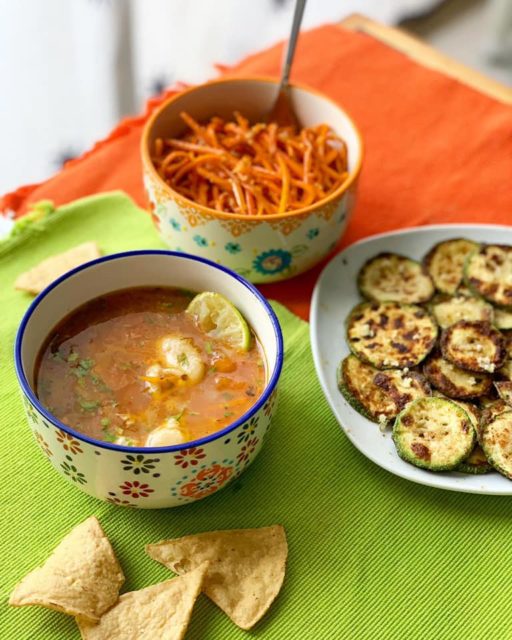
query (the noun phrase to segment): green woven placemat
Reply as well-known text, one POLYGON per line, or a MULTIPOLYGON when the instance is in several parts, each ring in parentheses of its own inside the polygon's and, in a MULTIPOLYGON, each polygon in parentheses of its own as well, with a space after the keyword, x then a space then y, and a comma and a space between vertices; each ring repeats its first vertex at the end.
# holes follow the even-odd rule
POLYGON ((12 345, 17 325, 30 298, 12 289, 14 277, 44 257, 89 239, 96 239, 105 252, 161 245, 149 219, 121 194, 86 199, 64 208, 19 234, 18 240, 0 247, 0 431, 1 577, 0 638, 23 640, 77 639, 79 635, 71 617, 38 608, 9 609, 6 598, 16 581, 42 560, 69 529, 92 513, 97 515, 114 545, 127 576, 125 591, 140 588, 170 577, 170 573, 144 555, 145 542, 211 529, 249 527, 282 523, 287 529, 290 551, 288 570, 283 590, 266 618, 249 634, 238 629, 203 595, 197 603, 187 637, 191 640, 232 640, 251 637, 285 640, 310 639, 432 639, 499 640, 512 637, 512 526, 509 499, 444 492, 410 483, 379 469, 355 450, 341 432, 325 402, 315 376, 309 345, 307 324, 275 304, 284 331, 286 352, 279 407, 272 431, 258 459, 237 482, 216 495, 198 503, 164 511, 123 510, 83 495, 56 473, 36 447, 24 418, 12 364, 12 345))

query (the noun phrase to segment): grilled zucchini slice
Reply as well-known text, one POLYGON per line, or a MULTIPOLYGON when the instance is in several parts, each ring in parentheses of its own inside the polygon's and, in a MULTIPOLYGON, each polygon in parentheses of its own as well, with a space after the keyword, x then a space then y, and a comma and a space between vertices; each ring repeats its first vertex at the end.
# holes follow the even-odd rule
POLYGON ((497 372, 497 376, 499 379, 503 379, 508 381, 512 381, 512 359, 507 359, 497 372))
POLYGON ((474 447, 468 458, 459 465, 456 470, 460 472, 476 475, 484 474, 490 472, 493 468, 488 461, 486 456, 481 446, 477 443, 474 447))
POLYGON ((453 400, 452 401, 465 410, 475 431, 477 439, 472 451, 466 460, 465 460, 457 467, 456 471, 475 475, 484 474, 492 471, 492 467, 488 462, 486 457, 478 442, 478 437, 480 425, 481 411, 475 404, 468 402, 453 400))
POLYGON ((512 310, 512 246, 504 245, 490 245, 483 245, 476 251, 468 256, 464 269, 464 279, 470 289, 493 304, 512 310))
POLYGON ((468 372, 459 368, 452 363, 444 359, 438 352, 430 356, 423 368, 423 373, 431 385, 450 398, 459 399, 466 399, 477 398, 486 395, 489 391, 492 385, 492 377, 488 374, 468 372))
POLYGON ((358 286, 363 297, 373 301, 393 301, 410 304, 427 302, 434 294, 434 286, 429 276, 421 264, 411 259, 401 255, 392 253, 380 253, 365 263, 358 274, 358 286))
POLYGON ((496 374, 497 379, 501 380, 505 380, 512 381, 512 331, 506 331, 502 333, 504 341, 506 353, 506 357, 504 363, 498 370, 496 374))
POLYGON ((372 421, 384 426, 402 410, 408 402, 418 398, 430 395, 430 387, 425 379, 421 374, 404 370, 393 370, 381 371, 368 364, 361 361, 353 355, 349 355, 340 364, 338 372, 338 386, 345 399, 360 413, 372 421))
POLYGON ((489 322, 461 320, 444 330, 440 342, 441 351, 444 358, 461 368, 470 371, 492 373, 504 363, 506 356, 505 342, 503 336, 489 322))
POLYGON ((508 404, 500 398, 494 400, 489 403, 482 409, 481 416, 479 424, 479 428, 477 430, 477 435, 479 442, 481 439, 481 435, 483 427, 490 422, 503 413, 507 412, 511 410, 508 404))
POLYGON ((494 311, 494 324, 498 330, 512 330, 512 311, 503 310, 503 309, 496 308, 494 311))
POLYGON ((349 316, 347 324, 347 338, 351 351, 362 360, 380 369, 413 367, 423 360, 434 346, 438 330, 435 322, 428 312, 419 306, 402 304, 394 302, 361 303, 354 308, 349 316))
POLYGON ((478 406, 470 402, 463 401, 451 399, 446 396, 439 391, 435 390, 431 392, 433 397, 438 397, 450 400, 465 410, 468 415, 470 419, 471 423, 475 430, 477 429, 480 421, 481 412, 478 406))
POLYGON ((512 381, 498 381, 493 383, 497 391, 499 398, 505 402, 508 406, 512 408, 512 381))
POLYGON ((504 364, 501 366, 497 372, 497 374, 501 380, 502 379, 512 381, 512 359, 508 358, 510 359, 505 360, 504 364))
POLYGON ((463 283, 457 288, 456 293, 457 296, 471 297, 475 297, 474 293, 463 283))
POLYGON ((481 434, 481 445, 488 460, 495 469, 509 479, 512 479, 512 411, 508 411, 496 416, 494 419, 483 426, 481 434))
POLYGON ((460 463, 468 457, 473 448, 475 440, 475 433, 468 415, 464 409, 449 400, 431 397, 419 399, 411 403, 397 416, 393 429, 393 439, 399 456, 406 461, 418 467, 434 471, 447 471, 455 469, 460 463))
POLYGON ((494 310, 492 306, 480 298, 472 297, 467 297, 463 295, 457 295, 452 297, 441 299, 432 303, 431 307, 431 311, 438 324, 441 329, 445 329, 461 320, 492 322, 494 317, 494 310))
POLYGON ((424 265, 428 272, 436 287, 440 292, 452 295, 456 292, 463 279, 463 269, 466 258, 469 254, 477 249, 479 245, 469 240, 461 238, 457 238, 438 243, 428 252, 423 261, 424 265))

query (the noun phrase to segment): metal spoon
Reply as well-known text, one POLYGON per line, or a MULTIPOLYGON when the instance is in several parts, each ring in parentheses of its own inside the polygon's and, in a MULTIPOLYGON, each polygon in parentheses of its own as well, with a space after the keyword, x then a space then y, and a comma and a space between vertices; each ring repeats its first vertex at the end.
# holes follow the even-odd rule
POLYGON ((300 122, 292 106, 290 93, 289 78, 301 25, 306 0, 296 0, 294 13, 291 31, 285 55, 277 97, 267 119, 268 122, 275 122, 279 125, 286 126, 294 126, 300 129, 300 122))

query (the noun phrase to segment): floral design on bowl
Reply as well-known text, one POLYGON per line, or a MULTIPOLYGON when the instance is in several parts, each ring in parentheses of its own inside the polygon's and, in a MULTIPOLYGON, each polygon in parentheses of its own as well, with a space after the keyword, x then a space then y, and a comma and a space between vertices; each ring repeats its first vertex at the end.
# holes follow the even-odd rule
POLYGON ((280 273, 290 269, 292 261, 292 254, 288 251, 280 249, 273 249, 264 252, 257 256, 253 262, 253 269, 259 273, 266 275, 272 275, 280 273))

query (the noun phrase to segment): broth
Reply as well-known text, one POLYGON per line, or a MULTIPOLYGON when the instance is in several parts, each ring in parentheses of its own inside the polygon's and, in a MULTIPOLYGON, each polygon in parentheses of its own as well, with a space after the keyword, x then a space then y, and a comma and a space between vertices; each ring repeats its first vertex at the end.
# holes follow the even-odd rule
POLYGON ((252 330, 249 351, 238 351, 225 342, 213 339, 197 327, 195 321, 185 310, 195 294, 178 289, 158 287, 140 287, 111 293, 88 302, 72 312, 53 329, 41 349, 36 365, 36 393, 41 403, 63 423, 93 438, 130 446, 163 446, 188 442, 215 433, 238 419, 254 404, 264 389, 266 378, 263 350, 252 330), (175 364, 169 367, 170 357, 175 364))

